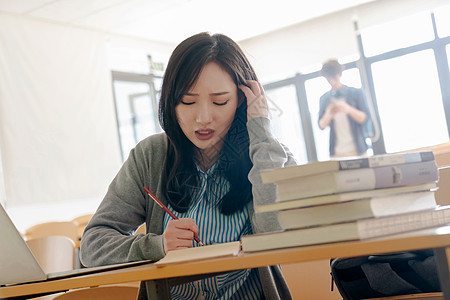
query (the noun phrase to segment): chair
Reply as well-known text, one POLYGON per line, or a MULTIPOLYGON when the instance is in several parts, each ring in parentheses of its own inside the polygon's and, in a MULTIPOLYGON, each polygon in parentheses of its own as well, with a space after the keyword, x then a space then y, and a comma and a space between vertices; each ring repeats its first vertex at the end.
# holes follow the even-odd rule
POLYGON ((146 234, 146 223, 144 223, 136 230, 135 235, 140 234, 146 234))
MULTIPOLYGON (((81 216, 75 218, 71 221, 77 226, 78 234, 78 239, 81 240, 81 237, 86 226, 90 220, 92 218, 93 214, 89 214, 81 216)), ((146 232, 146 227, 144 222, 140 227, 136 230, 135 235, 140 234, 140 233, 145 234, 146 232)))
POLYGON ((28 246, 43 269, 47 273, 66 271, 74 269, 75 249, 75 242, 66 236, 48 236, 46 237, 34 238, 26 241, 28 246))
POLYGON ((443 166, 439 168, 439 180, 437 184, 437 185, 439 189, 436 191, 435 196, 437 204, 442 205, 450 205, 450 166, 443 166))
POLYGON ((81 240, 81 237, 86 226, 90 220, 92 218, 93 214, 86 214, 72 219, 72 221, 77 227, 77 232, 78 240, 81 240))
POLYGON ((60 235, 65 236, 71 239, 75 242, 79 241, 78 240, 78 234, 77 227, 74 223, 70 221, 64 222, 47 222, 38 224, 33 226, 29 228, 25 231, 25 240, 31 239, 49 236, 60 235))
POLYGON ((95 287, 75 290, 71 290, 66 293, 57 296, 52 299, 59 300, 101 300, 105 299, 112 300, 135 300, 137 297, 139 289, 137 286, 101 286, 99 287, 95 287))
POLYGON ((29 228, 25 232, 25 239, 31 239, 49 236, 52 235, 59 235, 66 236, 75 242, 78 240, 77 226, 71 221, 65 222, 48 222, 37 224, 29 228))

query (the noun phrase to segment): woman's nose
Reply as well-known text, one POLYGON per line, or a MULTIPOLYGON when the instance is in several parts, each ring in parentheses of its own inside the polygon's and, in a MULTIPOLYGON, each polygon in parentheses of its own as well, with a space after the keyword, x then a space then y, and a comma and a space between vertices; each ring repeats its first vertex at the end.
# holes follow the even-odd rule
POLYGON ((207 124, 211 122, 212 120, 212 113, 210 107, 207 105, 202 105, 198 107, 198 108, 196 116, 196 122, 200 124, 207 124))

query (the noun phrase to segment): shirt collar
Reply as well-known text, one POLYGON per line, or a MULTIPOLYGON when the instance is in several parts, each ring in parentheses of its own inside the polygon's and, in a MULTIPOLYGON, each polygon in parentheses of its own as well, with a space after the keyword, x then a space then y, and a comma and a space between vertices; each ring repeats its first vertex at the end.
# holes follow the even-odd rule
POLYGON ((197 171, 200 171, 198 172, 207 176, 212 176, 216 175, 215 172, 217 168, 217 166, 219 162, 219 160, 217 160, 206 172, 201 169, 197 163, 196 161, 195 164, 197 171))

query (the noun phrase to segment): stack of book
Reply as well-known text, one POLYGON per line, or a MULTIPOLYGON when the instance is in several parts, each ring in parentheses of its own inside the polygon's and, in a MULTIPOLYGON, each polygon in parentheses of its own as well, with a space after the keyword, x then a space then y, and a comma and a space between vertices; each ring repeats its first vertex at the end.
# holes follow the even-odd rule
POLYGON ((377 155, 369 157, 324 161, 261 171, 262 182, 276 184, 278 196, 275 203, 255 207, 255 213, 275 212, 283 231, 270 233, 243 236, 241 239, 243 251, 248 252, 288 247, 370 238, 433 227, 437 227, 450 223, 450 206, 439 207, 436 203, 434 194, 439 175, 433 152, 428 151, 409 153, 377 155))

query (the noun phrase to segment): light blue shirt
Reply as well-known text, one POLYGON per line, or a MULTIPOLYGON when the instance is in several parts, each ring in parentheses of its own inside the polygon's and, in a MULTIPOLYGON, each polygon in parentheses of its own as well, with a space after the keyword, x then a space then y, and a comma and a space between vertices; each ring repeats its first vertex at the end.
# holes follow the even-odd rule
MULTIPOLYGON (((235 241, 239 241, 242 235, 248 234, 252 234, 248 208, 246 205, 243 210, 230 215, 226 215, 222 214, 216 204, 229 191, 229 182, 219 172, 215 172, 217 163, 205 173, 198 167, 200 183, 200 188, 192 192, 193 200, 188 211, 184 213, 179 213, 168 206, 178 218, 191 218, 195 220, 199 228, 199 238, 205 245, 235 241)), ((171 296, 173 300, 182 299, 261 299, 262 289, 257 269, 245 269, 192 282, 176 286, 171 287, 171 296)), ((165 213, 164 222, 164 229, 167 226, 170 216, 165 213)), ((193 247, 197 247, 200 245, 193 241, 193 247)))

